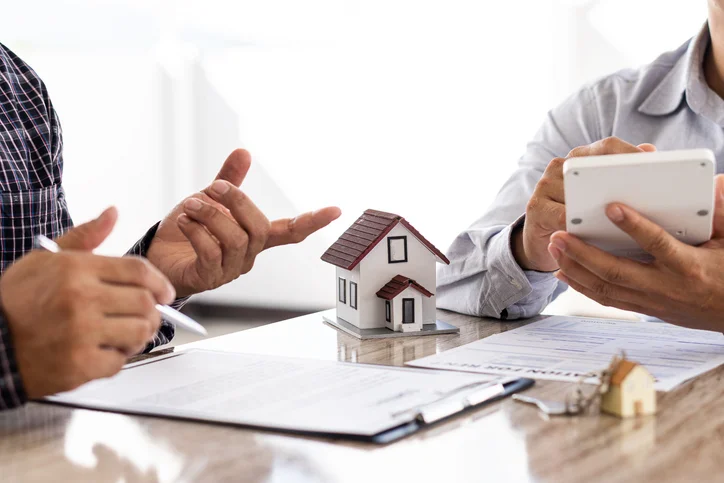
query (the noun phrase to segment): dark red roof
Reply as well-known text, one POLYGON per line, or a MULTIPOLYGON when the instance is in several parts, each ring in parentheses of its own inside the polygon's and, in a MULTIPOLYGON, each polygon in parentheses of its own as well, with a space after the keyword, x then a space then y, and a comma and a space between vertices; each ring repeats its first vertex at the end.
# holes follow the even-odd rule
POLYGON ((415 281, 401 275, 397 275, 392 279, 376 293, 377 296, 386 300, 391 300, 402 292, 407 288, 411 286, 427 297, 431 297, 433 294, 415 281))
POLYGON ((367 209, 322 256, 322 260, 349 271, 355 268, 359 263, 397 224, 401 223, 443 263, 450 264, 449 260, 444 255, 401 216, 390 213, 367 209))

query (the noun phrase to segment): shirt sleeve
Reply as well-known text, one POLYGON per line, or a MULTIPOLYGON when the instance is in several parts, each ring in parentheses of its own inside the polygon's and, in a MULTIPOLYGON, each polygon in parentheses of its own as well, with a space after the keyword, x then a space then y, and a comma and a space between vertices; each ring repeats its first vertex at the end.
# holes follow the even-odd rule
MULTIPOLYGON (((148 352, 157 347, 169 343, 173 338, 175 334, 175 326, 166 320, 162 319, 161 327, 152 340, 147 345, 143 352, 148 352)), ((129 255, 145 257, 160 223, 156 223, 126 254, 129 255)), ((189 297, 183 297, 175 300, 170 306, 178 310, 188 301, 189 297)))
POLYGON ((597 100, 591 89, 587 87, 573 95, 556 108, 549 112, 542 126, 527 147, 525 154, 519 159, 517 168, 501 189, 491 207, 470 227, 458 235, 448 250, 449 265, 440 267, 438 272, 437 307, 471 315, 510 319, 529 317, 539 314, 550 302, 567 288, 550 273, 521 270, 512 253, 511 236, 516 226, 524 223, 525 207, 548 164, 553 158, 566 156, 571 149, 601 139, 597 100))
POLYGON ((27 397, 19 372, 18 367, 13 348, 8 325, 4 315, 0 313, 0 410, 4 410, 17 407, 23 404, 27 401, 27 397))

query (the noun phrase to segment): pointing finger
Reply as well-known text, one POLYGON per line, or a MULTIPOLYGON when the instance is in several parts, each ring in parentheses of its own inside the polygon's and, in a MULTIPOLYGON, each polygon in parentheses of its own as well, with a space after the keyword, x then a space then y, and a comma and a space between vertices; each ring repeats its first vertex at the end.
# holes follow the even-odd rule
POLYGON ((297 243, 301 242, 313 233, 326 226, 341 215, 341 210, 337 207, 328 207, 312 212, 308 212, 300 215, 294 218, 279 219, 272 222, 265 248, 266 249, 276 246, 297 243))

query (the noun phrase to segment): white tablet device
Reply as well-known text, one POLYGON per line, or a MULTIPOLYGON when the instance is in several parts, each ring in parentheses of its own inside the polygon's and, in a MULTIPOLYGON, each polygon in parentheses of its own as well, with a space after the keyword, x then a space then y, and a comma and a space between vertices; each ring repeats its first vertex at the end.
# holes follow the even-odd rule
POLYGON ((705 242, 711 238, 714 206, 715 157, 709 149, 684 150, 569 158, 563 166, 567 227, 568 232, 595 246, 619 256, 641 259, 650 258, 631 238, 612 223, 605 215, 605 207, 612 202, 620 202, 635 209, 665 229, 676 238, 690 245, 697 245, 705 242))

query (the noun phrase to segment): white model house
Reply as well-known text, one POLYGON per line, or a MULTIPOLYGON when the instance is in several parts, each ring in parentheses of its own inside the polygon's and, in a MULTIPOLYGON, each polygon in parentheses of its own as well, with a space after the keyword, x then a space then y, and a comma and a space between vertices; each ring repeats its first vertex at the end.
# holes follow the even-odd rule
POLYGON ((423 324, 434 324, 436 320, 436 262, 449 264, 449 260, 402 217, 394 214, 373 210, 366 210, 322 256, 323 260, 336 266, 337 294, 337 317, 361 329, 388 328, 392 330, 405 332, 422 330, 423 324))

